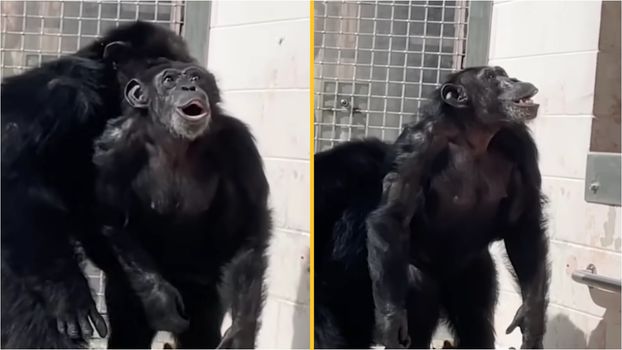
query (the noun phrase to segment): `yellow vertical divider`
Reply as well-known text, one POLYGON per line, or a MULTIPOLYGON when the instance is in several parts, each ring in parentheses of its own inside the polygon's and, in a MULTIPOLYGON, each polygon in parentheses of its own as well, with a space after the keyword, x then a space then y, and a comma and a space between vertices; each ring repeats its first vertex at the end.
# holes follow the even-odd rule
POLYGON ((310 283, 309 320, 310 342, 309 346, 310 350, 314 350, 314 263, 315 258, 314 247, 314 152, 314 66, 314 1, 310 0, 310 48, 309 52, 310 74, 310 97, 309 101, 310 115, 310 197, 310 283))

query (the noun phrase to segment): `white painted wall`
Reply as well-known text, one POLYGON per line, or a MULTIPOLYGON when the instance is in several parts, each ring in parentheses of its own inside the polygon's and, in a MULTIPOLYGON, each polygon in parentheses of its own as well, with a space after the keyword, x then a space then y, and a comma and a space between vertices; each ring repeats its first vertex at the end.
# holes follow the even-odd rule
POLYGON ((215 74, 223 93, 225 109, 250 126, 260 149, 271 188, 271 206, 274 212, 274 236, 271 243, 268 277, 268 296, 262 319, 263 324, 258 337, 258 346, 264 348, 309 348, 309 281, 310 173, 309 56, 310 4, 305 1, 256 1, 250 2, 222 1, 212 3, 207 68, 215 74))
MULTIPOLYGON (((574 282, 571 278, 572 270, 585 268, 590 263, 595 264, 599 274, 621 278, 621 208, 587 203, 584 199, 584 185, 593 116, 595 78, 601 13, 601 1, 496 1, 493 10, 489 64, 503 66, 511 76, 534 83, 540 91, 535 100, 541 105, 539 117, 533 122, 532 127, 541 155, 540 165, 543 177, 544 190, 550 201, 548 208, 552 280, 550 290, 550 305, 548 311, 548 328, 544 344, 547 348, 620 348, 620 295, 590 290, 587 286, 574 282)), ((501 244, 493 247, 496 252, 501 281, 500 296, 496 314, 497 343, 502 346, 520 346, 520 331, 505 336, 505 331, 521 301, 509 273, 503 267, 505 251, 501 244)))

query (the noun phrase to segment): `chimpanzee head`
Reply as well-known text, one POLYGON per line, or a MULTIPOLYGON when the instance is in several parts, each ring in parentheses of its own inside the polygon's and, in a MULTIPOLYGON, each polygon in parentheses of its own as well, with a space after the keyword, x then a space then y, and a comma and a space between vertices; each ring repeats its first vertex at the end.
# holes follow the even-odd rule
POLYGON ((442 103, 456 112, 458 116, 470 116, 486 124, 509 123, 523 123, 536 117, 539 105, 534 103, 531 99, 539 90, 532 84, 527 82, 522 82, 514 78, 509 77, 503 68, 485 66, 465 69, 450 76, 447 82, 443 84, 439 90, 442 103))
MULTIPOLYGON (((182 37, 169 29, 152 23, 138 21, 122 25, 109 31, 101 38, 80 50, 75 54, 81 57, 103 61, 107 67, 113 68, 119 88, 124 87, 129 80, 136 77, 136 72, 141 72, 157 63, 159 58, 189 63, 196 63, 195 59, 191 56, 182 37)), ((114 91, 122 90, 114 87, 114 91)))
POLYGON ((149 117, 165 126, 174 135, 191 140, 201 136, 209 126, 212 119, 218 115, 218 104, 220 100, 220 95, 213 75, 196 64, 170 61, 163 61, 162 63, 147 70, 128 83, 125 88, 125 99, 133 108, 144 111, 149 117))

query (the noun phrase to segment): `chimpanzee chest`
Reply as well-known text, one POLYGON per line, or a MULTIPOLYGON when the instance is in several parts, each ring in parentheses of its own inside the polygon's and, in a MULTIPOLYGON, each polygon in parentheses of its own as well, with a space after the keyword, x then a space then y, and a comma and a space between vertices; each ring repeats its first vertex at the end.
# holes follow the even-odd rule
POLYGON ((450 143, 443 162, 437 172, 432 178, 426 199, 427 213, 433 213, 432 221, 441 228, 472 223, 494 222, 501 201, 508 196, 508 188, 513 168, 512 162, 499 152, 492 149, 477 155, 467 147, 450 143))
POLYGON ((412 230, 411 243, 411 263, 420 268, 443 269, 455 270, 461 266, 466 266, 471 260, 485 250, 497 234, 499 219, 503 217, 501 202, 509 196, 509 186, 514 164, 500 153, 490 150, 485 153, 474 156, 472 151, 461 146, 450 144, 448 149, 441 157, 433 172, 431 180, 425 190, 425 211, 416 215, 411 225, 412 230))
POLYGON ((216 192, 219 177, 203 169, 209 165, 199 159, 193 159, 192 155, 180 155, 157 152, 151 152, 148 164, 140 173, 133 185, 143 207, 148 212, 169 216, 188 216, 197 215, 205 212, 209 209, 216 192))

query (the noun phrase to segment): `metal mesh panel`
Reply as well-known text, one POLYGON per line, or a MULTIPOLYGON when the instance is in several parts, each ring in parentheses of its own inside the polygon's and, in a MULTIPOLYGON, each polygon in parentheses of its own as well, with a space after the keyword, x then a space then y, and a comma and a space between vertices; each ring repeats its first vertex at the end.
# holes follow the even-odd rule
MULTIPOLYGON (((37 67, 42 63, 56 58, 63 54, 72 53, 87 45, 109 29, 115 27, 124 22, 131 22, 139 19, 160 24, 181 34, 184 0, 144 0, 138 1, 116 0, 48 1, 7 1, 3 0, 0 4, 1 13, 0 54, 1 77, 17 74, 31 67, 37 67)), ((104 296, 104 278, 102 272, 90 264, 86 264, 85 273, 96 296, 97 307, 104 315, 106 311, 104 296)), ((91 345, 98 348, 105 345, 96 338, 91 345)))
POLYGON ((445 1, 315 1, 315 150, 320 151, 331 147, 336 143, 362 137, 376 137, 391 141, 397 137, 403 124, 412 121, 421 103, 449 73, 462 68, 466 36, 467 0, 445 1))
POLYGON ((107 30, 124 22, 130 22, 138 19, 158 23, 181 33, 183 6, 182 0, 147 0, 143 1, 111 0, 53 1, 9 1, 3 0, 0 5, 2 22, 0 44, 0 64, 2 76, 17 74, 30 67, 35 67, 42 63, 66 53, 72 53, 93 41, 107 30))

